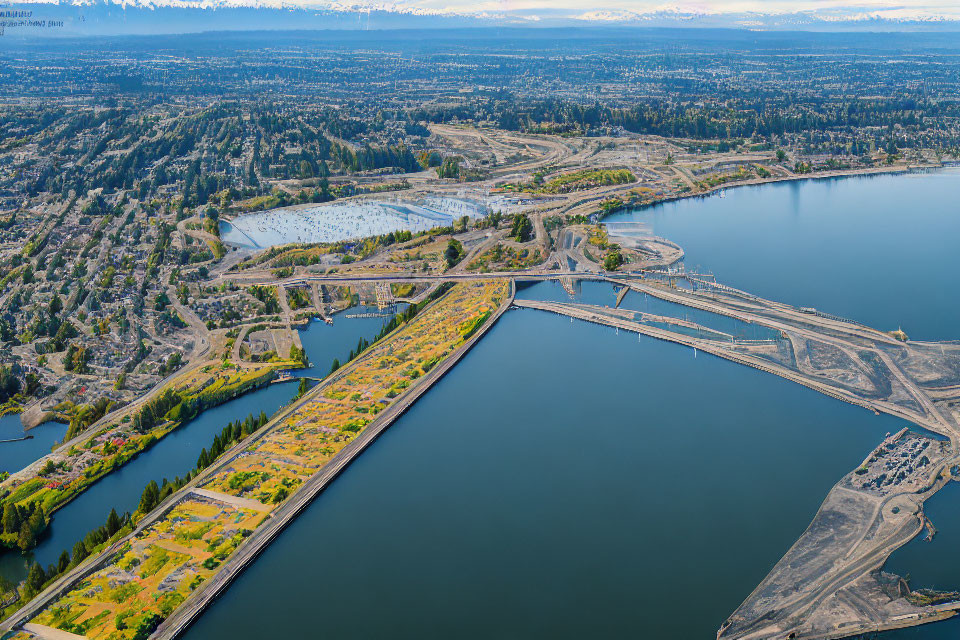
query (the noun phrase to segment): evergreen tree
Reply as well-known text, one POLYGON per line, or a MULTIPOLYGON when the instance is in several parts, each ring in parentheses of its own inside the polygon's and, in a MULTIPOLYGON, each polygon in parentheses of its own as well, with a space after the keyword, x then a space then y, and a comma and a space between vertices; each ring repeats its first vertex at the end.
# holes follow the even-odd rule
POLYGON ((25 553, 34 546, 35 539, 31 530, 28 522, 24 522, 21 526, 18 537, 17 544, 21 551, 25 553))
POLYGON ((152 510, 159 502, 159 487, 155 481, 151 481, 143 491, 140 502, 138 506, 138 510, 141 514, 145 514, 152 510))
POLYGON ((72 565, 75 566, 88 556, 88 552, 82 540, 75 543, 72 554, 72 565))
POLYGON ((8 503, 4 505, 2 520, 2 531, 5 533, 15 533, 19 531, 21 520, 18 508, 15 504, 8 503))
MULTIPOLYGON (((106 521, 107 537, 111 537, 119 531, 122 527, 122 523, 120 518, 114 509, 112 509, 106 521)), ((152 486, 156 486, 155 481, 152 486)))
POLYGON ((30 569, 27 577, 25 586, 29 599, 41 591, 47 578, 43 569, 39 563, 34 563, 30 569))
POLYGON ((56 571, 57 574, 60 574, 64 572, 69 568, 71 560, 70 559, 70 555, 65 549, 61 554, 58 560, 56 571))

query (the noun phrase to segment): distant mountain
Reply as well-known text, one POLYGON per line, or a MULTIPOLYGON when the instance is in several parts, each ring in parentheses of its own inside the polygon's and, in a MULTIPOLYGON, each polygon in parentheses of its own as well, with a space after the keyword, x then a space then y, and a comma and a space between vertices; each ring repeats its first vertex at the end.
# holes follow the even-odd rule
POLYGON ((617 8, 565 8, 474 11, 463 8, 432 8, 428 0, 420 4, 405 2, 352 3, 333 0, 307 6, 282 0, 56 0, 49 2, 0 2, 0 32, 5 37, 32 39, 59 36, 173 34, 209 31, 285 30, 364 30, 484 27, 654 27, 731 28, 777 31, 960 31, 960 7, 932 12, 902 6, 871 9, 838 6, 814 11, 774 12, 731 12, 666 9, 646 11, 617 8))

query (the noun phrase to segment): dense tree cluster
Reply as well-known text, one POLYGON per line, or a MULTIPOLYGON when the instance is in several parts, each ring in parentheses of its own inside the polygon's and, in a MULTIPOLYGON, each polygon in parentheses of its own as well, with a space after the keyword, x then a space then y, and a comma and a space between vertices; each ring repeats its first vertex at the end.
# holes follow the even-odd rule
POLYGON ((0 365, 0 403, 5 402, 15 395, 20 391, 21 385, 20 381, 17 376, 13 373, 11 367, 0 365))
POLYGON ((529 241, 531 239, 533 232, 533 226, 529 217, 525 214, 516 214, 513 218, 513 222, 511 230, 511 235, 516 241, 521 243, 529 241))
POLYGON ((447 267, 451 268, 460 262, 465 257, 466 253, 464 248, 459 240, 451 237, 444 252, 444 257, 447 267))
POLYGON ((0 531, 0 543, 9 548, 17 548, 25 552, 34 546, 37 538, 46 527, 46 516, 42 506, 32 503, 22 506, 6 502, 4 506, 0 531))
MULTIPOLYGON (((62 574, 76 566, 92 553, 122 531, 130 524, 130 514, 119 516, 115 509, 111 509, 105 524, 90 531, 80 540, 74 544, 72 553, 63 550, 56 564, 51 564, 45 570, 39 563, 33 562, 30 566, 26 579, 23 584, 20 596, 25 601, 30 599, 39 593, 50 583, 62 574)), ((10 505, 5 506, 3 519, 7 521, 10 505)), ((20 547, 25 550, 31 547, 20 547)))
POLYGON ((145 433, 157 425, 163 423, 167 418, 167 413, 183 402, 182 396, 172 389, 167 389, 156 398, 148 402, 134 415, 133 422, 135 428, 142 433, 145 433))
POLYGON ((799 133, 868 127, 889 128, 895 126, 917 129, 932 127, 939 121, 960 117, 960 103, 929 100, 918 97, 864 98, 839 101, 818 97, 799 102, 788 96, 749 99, 730 97, 719 100, 659 100, 619 107, 597 102, 584 104, 562 99, 527 100, 512 96, 508 98, 479 98, 460 105, 427 107, 414 110, 410 117, 439 123, 455 120, 491 123, 502 129, 539 133, 555 133, 600 134, 618 126, 633 133, 699 139, 743 139, 755 136, 772 137, 799 133))

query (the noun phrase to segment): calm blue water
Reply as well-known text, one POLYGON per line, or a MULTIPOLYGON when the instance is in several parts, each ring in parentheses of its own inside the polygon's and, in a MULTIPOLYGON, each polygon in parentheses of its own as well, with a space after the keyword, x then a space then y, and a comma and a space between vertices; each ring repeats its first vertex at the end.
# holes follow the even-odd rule
POLYGON ((792 182, 726 190, 726 198, 687 199, 610 217, 610 221, 639 220, 650 222, 655 233, 679 243, 686 251, 686 266, 712 270, 721 282, 767 298, 818 309, 858 320, 885 331, 902 327, 912 339, 960 339, 960 301, 956 279, 960 269, 960 198, 960 168, 937 172, 792 182))
POLYGON ((357 342, 362 338, 372 340, 397 311, 406 308, 405 304, 396 306, 388 310, 380 311, 375 307, 357 306, 333 316, 334 324, 328 325, 321 321, 312 321, 305 330, 300 332, 301 341, 310 361, 310 368, 293 371, 294 376, 324 377, 329 373, 333 360, 338 359, 343 364, 351 351, 357 346, 357 342), (387 314, 391 317, 359 318, 346 318, 345 315, 366 314, 370 313, 387 314))
POLYGON ((830 487, 900 421, 845 405, 783 380, 674 345, 534 311, 509 311, 465 359, 360 457, 209 610, 185 636, 191 640, 310 636, 315 628, 328 638, 709 638, 806 527, 830 487))
POLYGON ((886 569, 903 576, 910 576, 912 588, 926 587, 943 590, 960 590, 960 576, 957 563, 943 562, 944 555, 950 558, 952 550, 960 549, 960 509, 956 509, 960 501, 960 483, 952 482, 925 504, 925 512, 939 531, 931 542, 926 541, 924 535, 917 538, 894 554, 888 563, 886 569), (930 562, 938 557, 940 562, 930 562))
POLYGON ((14 552, 0 553, 0 574, 11 578, 24 575, 30 561, 37 561, 45 566, 56 561, 63 549, 71 550, 75 542, 92 529, 101 526, 113 507, 120 513, 135 510, 145 486, 153 479, 159 483, 164 476, 169 479, 186 474, 195 466, 200 450, 209 446, 213 438, 229 422, 247 417, 251 412, 258 413, 263 410, 269 415, 291 400, 297 391, 294 383, 271 385, 245 395, 240 398, 204 412, 198 417, 171 433, 132 461, 98 481, 79 497, 55 513, 47 535, 30 556, 26 557, 14 552))
MULTIPOLYGON (((64 437, 68 425, 52 422, 48 422, 37 426, 28 432, 34 438, 13 442, 0 442, 0 472, 11 472, 18 471, 51 451, 52 447, 64 437)), ((7 415, 0 418, 0 440, 19 438, 25 434, 20 419, 20 415, 7 415)))
MULTIPOLYGON (((939 530, 933 541, 927 542, 924 535, 918 537, 892 555, 884 569, 903 576, 909 576, 911 589, 924 587, 945 590, 960 590, 960 557, 956 554, 960 546, 960 511, 957 507, 960 502, 960 483, 952 482, 925 504, 925 513, 939 530)), ((960 622, 955 618, 944 622, 883 634, 881 640, 954 640, 960 636, 960 622)))

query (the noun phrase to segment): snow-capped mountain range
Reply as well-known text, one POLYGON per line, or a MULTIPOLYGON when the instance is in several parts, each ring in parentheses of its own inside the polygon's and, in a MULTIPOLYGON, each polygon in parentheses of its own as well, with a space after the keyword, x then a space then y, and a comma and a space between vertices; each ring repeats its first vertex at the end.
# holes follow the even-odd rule
POLYGON ((566 27, 605 26, 733 28, 763 30, 856 31, 960 31, 960 2, 953 0, 900 1, 878 0, 871 2, 816 0, 737 0, 658 5, 648 0, 608 0, 587 8, 585 0, 480 0, 470 3, 460 0, 379 0, 346 2, 335 0, 0 0, 0 21, 30 13, 33 18, 64 22, 63 29, 32 29, 30 24, 6 22, 6 35, 113 35, 151 33, 184 33, 213 30, 276 29, 362 29, 496 27, 566 27))

